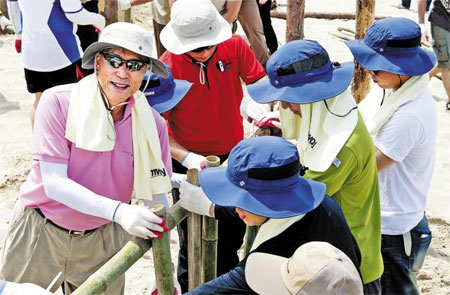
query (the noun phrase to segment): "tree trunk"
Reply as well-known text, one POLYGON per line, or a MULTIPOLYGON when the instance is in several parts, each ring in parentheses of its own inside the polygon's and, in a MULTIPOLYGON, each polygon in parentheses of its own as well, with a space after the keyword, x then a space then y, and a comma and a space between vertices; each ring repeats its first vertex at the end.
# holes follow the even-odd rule
POLYGON ((118 13, 117 0, 100 0, 99 3, 99 11, 102 12, 106 19, 106 25, 113 23, 118 21, 118 13))
POLYGON ((0 0, 0 9, 5 16, 9 19, 11 19, 10 15, 9 17, 8 9, 6 4, 6 0, 0 0))
POLYGON ((288 0, 287 9, 286 20, 286 43, 294 40, 304 39, 304 28, 305 0, 288 0))
MULTIPOLYGON (((368 28, 374 21, 375 11, 375 0, 356 0, 356 22, 355 39, 363 39, 368 28)), ((355 70, 352 85, 352 92, 356 102, 358 103, 364 99, 370 89, 370 77, 368 72, 362 68, 360 64, 355 61, 355 70)))

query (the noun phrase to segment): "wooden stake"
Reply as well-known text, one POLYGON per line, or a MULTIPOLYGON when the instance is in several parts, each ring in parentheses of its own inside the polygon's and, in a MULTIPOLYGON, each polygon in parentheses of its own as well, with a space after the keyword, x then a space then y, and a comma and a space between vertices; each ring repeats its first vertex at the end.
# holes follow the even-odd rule
MULTIPOLYGON (((202 231, 202 283, 207 282, 217 277, 217 253, 218 231, 218 221, 214 218, 203 216, 202 231)), ((216 156, 207 156, 206 159, 206 167, 216 167, 220 166, 220 158, 216 156)))
MULTIPOLYGON (((333 19, 341 19, 354 20, 356 16, 352 13, 335 13, 315 12, 307 12, 304 14, 304 18, 312 18, 333 19)), ((287 13, 283 11, 273 10, 272 10, 270 14, 272 18, 287 19, 287 13)), ((387 16, 378 16, 374 18, 377 20, 386 18, 390 18, 387 16)))
MULTIPOLYGON (((165 294, 170 295, 174 294, 173 273, 171 256, 169 238, 169 233, 163 233, 161 239, 152 239, 153 245, 153 254, 155 273, 157 289, 158 289, 158 294, 165 294)), ((155 214, 163 218, 166 218, 166 212, 164 204, 156 204, 151 207, 155 214)))
MULTIPOLYGON (((201 224, 202 216, 191 212, 188 212, 188 222, 187 226, 188 238, 188 290, 191 291, 192 290, 201 284, 201 268, 198 266, 201 261, 201 224)), ((187 171, 187 181, 194 185, 199 186, 198 178, 198 174, 199 170, 194 168, 187 171)))
MULTIPOLYGON (((356 0, 356 20, 355 39, 363 39, 368 28, 374 22, 375 16, 375 0, 356 0)), ((358 63, 355 60, 355 70, 352 83, 352 92, 355 99, 356 103, 362 101, 369 91, 371 82, 370 76, 366 70, 358 63)))
POLYGON ((287 19, 286 26, 286 43, 294 40, 304 39, 304 28, 305 0, 288 0, 287 6, 286 21, 287 19))
MULTIPOLYGON (((151 248, 152 244, 149 240, 139 239, 141 238, 135 238, 127 243, 125 246, 98 270, 87 279, 80 287, 76 289, 73 295, 93 295, 102 294, 112 282, 124 273, 138 260, 151 248)), ((178 202, 170 208, 166 215, 167 226, 172 229, 180 223, 183 219, 187 217, 187 212, 178 202)))
POLYGON ((244 245, 244 250, 243 248, 244 256, 242 257, 246 257, 250 251, 250 250, 258 232, 259 227, 257 226, 248 226, 247 225, 246 230, 244 245))

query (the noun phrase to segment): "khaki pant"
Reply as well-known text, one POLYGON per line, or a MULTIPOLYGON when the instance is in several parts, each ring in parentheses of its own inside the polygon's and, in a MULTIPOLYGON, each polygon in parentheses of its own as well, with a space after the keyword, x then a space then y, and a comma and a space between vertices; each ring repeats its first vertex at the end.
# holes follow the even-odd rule
MULTIPOLYGON (((62 274, 51 290, 53 293, 64 283, 66 295, 70 294, 117 252, 123 247, 130 237, 118 224, 114 223, 107 224, 84 236, 74 236, 50 224, 33 209, 24 208, 20 198, 16 204, 12 222, 8 231, 2 255, 2 264, 0 270, 0 278, 15 282, 27 282, 34 283, 46 288, 56 275, 62 270, 62 274)), ((125 278, 122 274, 103 294, 124 294, 125 278)))
POLYGON ((251 47, 257 59, 264 67, 269 57, 269 50, 266 43, 263 28, 263 26, 257 5, 256 0, 243 0, 240 9, 238 16, 239 23, 240 23, 249 41, 251 47))

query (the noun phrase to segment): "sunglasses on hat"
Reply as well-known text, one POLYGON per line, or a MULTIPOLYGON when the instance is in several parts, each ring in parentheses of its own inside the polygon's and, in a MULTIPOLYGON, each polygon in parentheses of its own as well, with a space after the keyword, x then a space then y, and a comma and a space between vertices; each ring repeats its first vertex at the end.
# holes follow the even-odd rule
POLYGON ((113 54, 109 54, 103 51, 99 52, 111 66, 116 69, 120 67, 123 63, 130 72, 137 71, 141 70, 144 66, 148 64, 149 63, 139 60, 124 60, 118 56, 113 54))

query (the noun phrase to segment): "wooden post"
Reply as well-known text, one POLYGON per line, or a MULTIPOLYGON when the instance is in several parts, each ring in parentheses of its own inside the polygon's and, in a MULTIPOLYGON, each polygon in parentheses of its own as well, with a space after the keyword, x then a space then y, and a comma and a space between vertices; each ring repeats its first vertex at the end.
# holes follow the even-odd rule
POLYGON ((117 0, 99 0, 99 12, 103 12, 104 15, 106 19, 106 25, 113 23, 118 21, 118 13, 117 0))
MULTIPOLYGON (((153 247, 153 255, 155 272, 156 284, 158 290, 158 294, 174 294, 173 273, 169 239, 169 233, 163 233, 161 239, 152 239, 153 247)), ((164 204, 156 204, 151 207, 155 214, 163 218, 166 218, 166 212, 164 204)))
POLYGON ((286 23, 287 28, 286 29, 286 43, 294 40, 304 39, 304 24, 305 4, 305 0, 288 0, 287 6, 286 23))
POLYGON ((247 226, 246 231, 244 245, 244 250, 243 248, 244 256, 242 257, 246 257, 250 251, 250 250, 258 232, 259 227, 257 226, 247 226))
MULTIPOLYGON (((202 283, 207 282, 217 277, 217 253, 218 231, 218 221, 214 218, 203 216, 202 231, 202 283)), ((206 167, 216 167, 220 166, 220 158, 216 156, 207 156, 206 159, 206 167)))
MULTIPOLYGON (((375 0, 356 0, 356 22, 355 39, 363 39, 368 28, 373 22, 375 17, 375 0)), ((358 103, 364 99, 370 89, 370 77, 368 73, 360 64, 355 61, 355 70, 353 78, 352 87, 352 92, 356 102, 358 103)))
POLYGON ((0 0, 0 9, 5 16, 9 19, 11 20, 11 16, 10 18, 6 2, 8 0, 0 0))
MULTIPOLYGON (((152 244, 149 240, 136 238, 127 243, 124 247, 99 269, 86 280, 80 287, 76 289, 73 295, 93 295, 102 294, 112 282, 125 272, 151 248, 152 244)), ((180 223, 183 219, 187 217, 187 212, 178 202, 170 208, 166 215, 167 226, 172 229, 180 223)))
MULTIPOLYGON (((201 226, 202 216, 191 212, 189 212, 188 215, 187 225, 188 239, 188 290, 191 291, 192 290, 201 284, 201 271, 200 267, 198 267, 201 261, 201 226)), ((187 170, 187 181, 194 185, 199 186, 198 178, 198 174, 199 170, 195 168, 187 170)))

